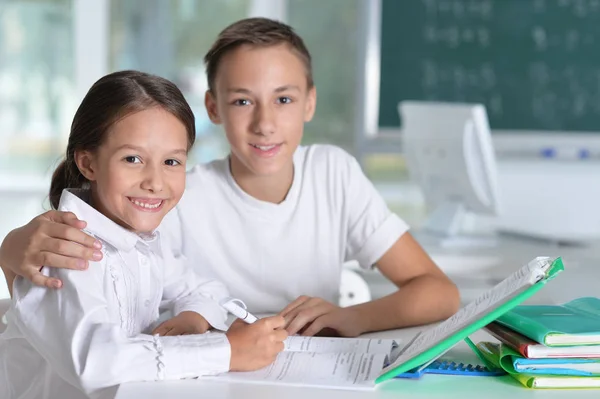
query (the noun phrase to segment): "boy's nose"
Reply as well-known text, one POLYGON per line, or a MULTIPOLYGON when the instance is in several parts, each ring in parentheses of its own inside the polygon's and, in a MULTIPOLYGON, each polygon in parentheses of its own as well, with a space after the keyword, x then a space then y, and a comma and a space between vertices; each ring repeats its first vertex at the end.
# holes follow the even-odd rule
POLYGON ((267 135, 272 135, 275 131, 275 127, 273 111, 269 106, 262 105, 257 107, 255 112, 254 119, 254 123, 252 129, 254 134, 267 135))

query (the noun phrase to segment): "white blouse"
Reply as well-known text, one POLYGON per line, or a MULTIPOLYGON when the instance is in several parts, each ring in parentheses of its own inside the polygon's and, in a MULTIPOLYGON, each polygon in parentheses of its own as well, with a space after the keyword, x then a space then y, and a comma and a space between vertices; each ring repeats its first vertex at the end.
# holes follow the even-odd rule
POLYGON ((7 315, 8 327, 0 337, 0 398, 79 398, 87 395, 98 397, 115 390, 114 386, 125 382, 184 378, 228 372, 230 361, 230 346, 225 334, 217 332, 195 335, 163 337, 149 335, 158 322, 159 309, 172 309, 174 315, 184 311, 197 311, 214 327, 225 331, 226 314, 217 301, 228 293, 225 287, 216 280, 200 277, 174 257, 160 232, 143 237, 126 230, 98 212, 84 201, 87 192, 82 190, 65 191, 61 198, 59 209, 74 212, 79 218, 88 221, 86 232, 102 241, 104 257, 100 262, 91 262, 88 271, 43 268, 43 274, 62 279, 64 288, 57 290, 34 286, 26 279, 16 278, 13 288, 13 303, 7 315))

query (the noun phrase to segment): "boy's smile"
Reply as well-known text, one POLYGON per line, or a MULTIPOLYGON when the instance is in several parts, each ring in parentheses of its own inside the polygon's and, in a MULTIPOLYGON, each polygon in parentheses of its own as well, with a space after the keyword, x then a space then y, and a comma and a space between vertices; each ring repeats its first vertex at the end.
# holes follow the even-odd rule
POLYGON ((240 186, 252 195, 256 195, 248 190, 248 181, 261 180, 262 184, 283 192, 283 198, 291 185, 293 176, 293 155, 302 138, 304 124, 313 118, 316 100, 316 92, 314 87, 308 87, 307 72, 303 63, 297 54, 286 44, 267 46, 254 46, 245 44, 223 55, 215 78, 214 93, 207 92, 206 103, 210 118, 214 123, 223 124, 231 149, 231 169, 234 177, 240 186))

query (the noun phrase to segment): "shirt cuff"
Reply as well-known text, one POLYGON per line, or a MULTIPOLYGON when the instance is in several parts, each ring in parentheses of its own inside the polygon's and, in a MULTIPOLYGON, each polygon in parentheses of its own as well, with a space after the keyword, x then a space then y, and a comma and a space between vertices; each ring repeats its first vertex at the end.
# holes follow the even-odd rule
POLYGON ((386 219, 380 227, 368 238, 366 242, 357 254, 356 259, 359 263, 361 267, 367 269, 372 267, 393 245, 403 234, 409 230, 409 226, 401 219, 397 215, 392 213, 386 219))
POLYGON ((179 336, 154 337, 154 345, 157 352, 157 367, 159 380, 164 379, 168 380, 220 374, 229 371, 230 366, 231 350, 230 344, 225 334, 208 332, 204 334, 179 336))
POLYGON ((226 324, 227 312, 217 302, 211 299, 195 296, 192 298, 187 298, 176 302, 173 307, 173 314, 175 316, 184 311, 192 311, 197 313, 204 317, 213 328, 223 331, 229 330, 226 324))

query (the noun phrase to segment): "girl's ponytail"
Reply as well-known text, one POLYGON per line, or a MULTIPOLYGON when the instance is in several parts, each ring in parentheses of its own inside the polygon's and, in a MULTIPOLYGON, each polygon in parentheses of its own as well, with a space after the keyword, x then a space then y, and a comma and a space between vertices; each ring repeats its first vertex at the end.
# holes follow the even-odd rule
POLYGON ((81 188, 87 180, 84 177, 79 170, 72 156, 70 159, 66 159, 61 162, 55 170, 52 176, 50 187, 49 196, 50 204, 53 209, 57 209, 59 205, 60 200, 63 190, 67 188, 81 188))

